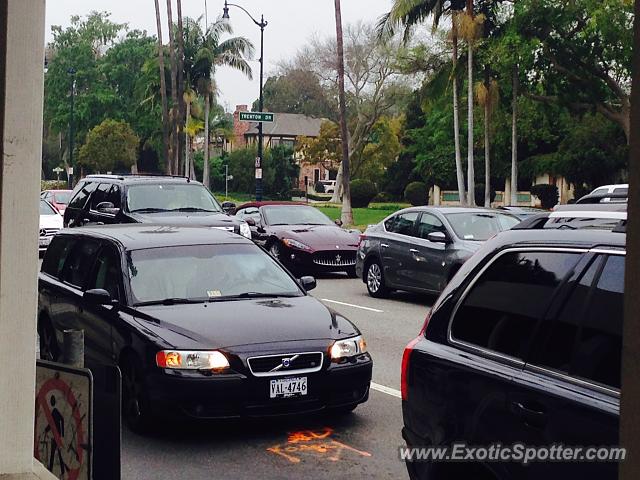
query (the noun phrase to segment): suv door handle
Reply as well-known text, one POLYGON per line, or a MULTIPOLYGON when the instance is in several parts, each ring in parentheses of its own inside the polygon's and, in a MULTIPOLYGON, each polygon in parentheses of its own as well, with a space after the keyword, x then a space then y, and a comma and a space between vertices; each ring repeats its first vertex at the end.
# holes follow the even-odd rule
POLYGON ((382 243, 381 242, 381 247, 384 248, 388 248, 389 246, 388 244, 382 243))
POLYGON ((419 250, 415 249, 411 249, 409 250, 411 253, 418 254, 420 253, 419 250))
POLYGON ((531 426, 541 428, 546 424, 546 412, 544 411, 531 408, 519 402, 515 401, 511 403, 512 411, 521 417, 525 422, 527 424, 531 426))

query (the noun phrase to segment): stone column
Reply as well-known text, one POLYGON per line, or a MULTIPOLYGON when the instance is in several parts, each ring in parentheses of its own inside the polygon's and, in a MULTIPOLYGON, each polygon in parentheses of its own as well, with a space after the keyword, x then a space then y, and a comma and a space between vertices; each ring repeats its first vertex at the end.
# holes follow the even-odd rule
POLYGON ((6 479, 54 478, 33 457, 34 408, 38 251, 38 233, 42 124, 45 9, 45 0, 0 0, 0 130, 2 134, 0 146, 0 366, 0 431, 2 435, 2 446, 0 450, 0 478, 6 479))

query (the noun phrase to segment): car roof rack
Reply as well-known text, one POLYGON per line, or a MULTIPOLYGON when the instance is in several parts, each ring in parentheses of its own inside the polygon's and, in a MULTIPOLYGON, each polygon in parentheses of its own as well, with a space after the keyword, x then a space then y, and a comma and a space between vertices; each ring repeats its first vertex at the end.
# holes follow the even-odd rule
POLYGON ((190 183, 191 179, 189 177, 182 175, 171 175, 159 173, 140 173, 136 174, 128 173, 124 173, 120 174, 91 174, 86 176, 85 178, 103 178, 124 180, 128 178, 144 178, 163 177, 168 178, 183 179, 190 183))
POLYGON ((606 227, 611 228, 611 225, 605 222, 610 219, 616 225, 610 230, 614 233, 626 233, 627 214, 625 205, 624 210, 612 208, 587 209, 583 206, 580 208, 560 209, 553 212, 538 214, 524 220, 519 224, 513 227, 512 230, 529 230, 552 229, 571 229, 592 228, 594 229, 606 227), (589 220, 594 221, 589 224, 589 220), (577 226, 575 222, 580 222, 577 226))

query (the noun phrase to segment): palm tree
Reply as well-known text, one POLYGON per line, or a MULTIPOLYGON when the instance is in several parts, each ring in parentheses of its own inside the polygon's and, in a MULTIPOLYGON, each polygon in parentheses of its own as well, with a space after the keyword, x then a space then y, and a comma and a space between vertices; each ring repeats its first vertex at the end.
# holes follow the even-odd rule
POLYGON ((452 20, 451 38, 453 47, 452 56, 452 84, 453 106, 454 135, 456 173, 459 198, 461 204, 466 205, 465 185, 460 144, 459 100, 457 67, 458 61, 458 36, 459 13, 464 5, 464 0, 395 0, 392 9, 388 13, 382 16, 378 23, 378 31, 381 36, 391 37, 399 27, 404 27, 404 38, 406 42, 409 38, 413 27, 421 23, 429 16, 433 16, 433 30, 437 29, 441 18, 447 13, 451 14, 452 20))
POLYGON ((184 129, 188 118, 185 111, 186 107, 184 97, 185 90, 184 79, 184 58, 183 25, 181 0, 176 0, 177 8, 177 54, 178 59, 177 64, 177 92, 179 104, 178 129, 179 148, 178 163, 181 167, 187 159, 183 157, 183 144, 188 140, 183 135, 184 129))
POLYGON ((160 73, 160 84, 162 107, 163 139, 163 150, 166 164, 165 169, 167 174, 172 174, 172 165, 169 146, 169 124, 168 105, 166 91, 166 85, 164 61, 164 49, 162 35, 162 28, 160 14, 159 0, 155 0, 156 21, 158 40, 158 61, 160 73))
POLYGON ((513 66, 512 88, 513 92, 512 103, 512 153, 511 176, 511 194, 510 205, 517 206, 518 200, 518 166, 517 162, 518 160, 517 149, 518 145, 517 128, 517 102, 519 82, 518 65, 516 62, 513 66))
POLYGON ((338 80, 339 106, 339 110, 342 145, 342 176, 343 188, 341 220, 344 225, 353 225, 353 217, 351 204, 350 185, 349 143, 348 141, 349 137, 347 125, 344 74, 345 74, 344 61, 344 48, 341 12, 341 0, 335 0, 336 34, 337 40, 338 80))
POLYGON ((475 89, 475 94, 477 102, 484 109, 484 135, 485 179, 484 206, 489 208, 491 203, 491 162, 490 145, 491 147, 490 128, 491 116, 498 100, 498 85, 496 81, 491 78, 489 68, 485 66, 485 77, 483 82, 477 82, 475 89))
POLYGON ((185 126, 185 168, 184 172, 185 176, 191 179, 194 179, 191 174, 192 168, 190 157, 190 139, 194 137, 202 128, 197 128, 201 123, 203 127, 203 122, 197 123, 196 119, 192 119, 191 105, 197 99, 197 95, 195 91, 187 86, 187 88, 183 95, 186 109, 185 126))
POLYGON ((205 138, 204 151, 203 183, 208 189, 210 185, 209 156, 209 121, 211 104, 215 97, 213 78, 216 67, 222 65, 228 66, 242 72, 252 79, 252 71, 246 59, 252 57, 254 50, 253 44, 244 37, 235 37, 222 41, 222 35, 234 33, 230 24, 224 20, 218 20, 212 24, 203 32, 200 26, 201 19, 195 20, 185 19, 184 39, 185 47, 185 75, 195 90, 204 97, 204 134, 205 138))
POLYGON ((175 45, 172 12, 172 0, 167 0, 167 9, 169 32, 169 50, 171 69, 171 92, 172 98, 171 121, 171 156, 173 173, 178 174, 179 170, 178 157, 178 139, 177 132, 178 110, 177 74, 177 61, 174 47, 175 45))

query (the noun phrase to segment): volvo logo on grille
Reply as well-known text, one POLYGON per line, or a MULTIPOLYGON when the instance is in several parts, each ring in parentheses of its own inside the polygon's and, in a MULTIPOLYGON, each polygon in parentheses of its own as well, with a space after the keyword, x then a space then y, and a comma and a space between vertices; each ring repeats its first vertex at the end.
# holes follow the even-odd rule
POLYGON ((290 368, 293 361, 300 357, 300 354, 296 354, 291 357, 286 357, 282 358, 279 365, 278 365, 269 371, 272 372, 276 372, 282 369, 285 369, 290 368))
POLYGON ((337 263, 340 263, 341 259, 341 256, 340 255, 336 255, 335 259, 337 263))

